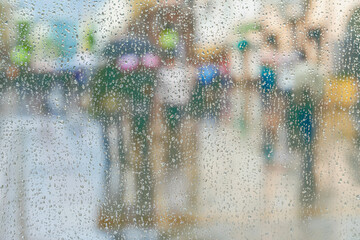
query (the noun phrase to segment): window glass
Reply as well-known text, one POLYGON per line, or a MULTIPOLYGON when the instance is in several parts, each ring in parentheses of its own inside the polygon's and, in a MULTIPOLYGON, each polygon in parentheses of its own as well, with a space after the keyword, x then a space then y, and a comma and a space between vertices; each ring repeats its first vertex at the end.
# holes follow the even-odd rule
POLYGON ((215 0, 0 0, 0 239, 155 239, 360 239, 360 109, 358 89, 360 74, 360 1, 348 0, 229 0, 225 1, 215 0))

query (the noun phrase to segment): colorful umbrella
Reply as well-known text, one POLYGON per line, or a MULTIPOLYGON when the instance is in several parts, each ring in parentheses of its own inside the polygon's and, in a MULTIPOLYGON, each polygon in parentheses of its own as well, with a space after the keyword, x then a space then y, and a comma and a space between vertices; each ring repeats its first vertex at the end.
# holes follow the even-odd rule
POLYGON ((198 77, 200 82, 200 84, 204 85, 208 85, 212 83, 215 77, 219 76, 220 73, 218 69, 215 65, 206 65, 199 68, 199 73, 198 77))

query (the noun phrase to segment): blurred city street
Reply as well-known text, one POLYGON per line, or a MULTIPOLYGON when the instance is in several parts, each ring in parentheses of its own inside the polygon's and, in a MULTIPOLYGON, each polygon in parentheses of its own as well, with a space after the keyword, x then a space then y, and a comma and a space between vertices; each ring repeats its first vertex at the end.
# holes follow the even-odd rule
POLYGON ((102 239, 107 240, 226 239, 312 239, 317 240, 360 239, 360 50, 360 0, 250 0, 176 0, 127 0, 67 0, 63 2, 54 0, 0 0, 0 240, 102 239))

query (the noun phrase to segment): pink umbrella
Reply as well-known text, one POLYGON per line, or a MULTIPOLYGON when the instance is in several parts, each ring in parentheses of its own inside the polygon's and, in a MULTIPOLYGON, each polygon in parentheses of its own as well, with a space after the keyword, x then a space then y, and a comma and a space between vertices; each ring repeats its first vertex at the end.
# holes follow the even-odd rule
POLYGON ((160 66, 161 61, 160 57, 152 53, 146 53, 142 58, 142 62, 143 66, 147 67, 148 68, 156 68, 160 66))
POLYGON ((117 59, 117 67, 122 71, 131 71, 135 70, 138 66, 139 65, 139 61, 138 57, 134 54, 126 54, 117 59))

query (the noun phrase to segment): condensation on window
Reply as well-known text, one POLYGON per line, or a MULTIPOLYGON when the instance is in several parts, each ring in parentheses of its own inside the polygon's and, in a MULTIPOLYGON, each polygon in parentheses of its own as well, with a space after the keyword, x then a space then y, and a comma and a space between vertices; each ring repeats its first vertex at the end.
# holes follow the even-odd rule
POLYGON ((360 239, 360 109, 358 89, 360 74, 360 0, 196 0, 32 0, 0 0, 0 239, 48 240, 53 239, 141 239, 145 240, 184 239, 360 239))

